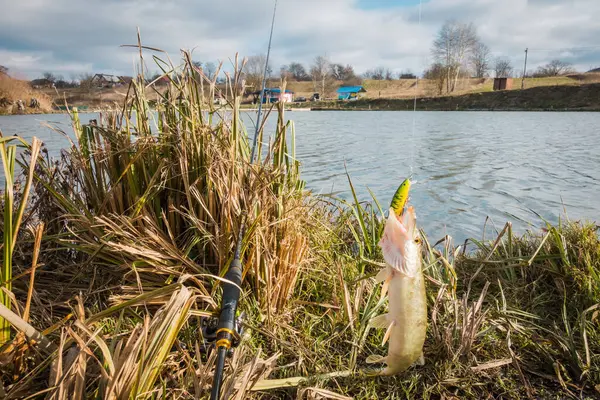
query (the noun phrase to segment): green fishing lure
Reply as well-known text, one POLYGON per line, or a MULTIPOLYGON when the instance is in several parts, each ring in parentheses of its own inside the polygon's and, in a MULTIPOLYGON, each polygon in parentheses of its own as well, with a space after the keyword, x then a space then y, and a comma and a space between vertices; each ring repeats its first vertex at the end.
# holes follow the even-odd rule
POLYGON ((409 192, 411 184, 410 180, 407 177, 401 184, 396 191, 391 202, 391 207, 394 211, 397 216, 401 216, 403 212, 408 199, 409 192))

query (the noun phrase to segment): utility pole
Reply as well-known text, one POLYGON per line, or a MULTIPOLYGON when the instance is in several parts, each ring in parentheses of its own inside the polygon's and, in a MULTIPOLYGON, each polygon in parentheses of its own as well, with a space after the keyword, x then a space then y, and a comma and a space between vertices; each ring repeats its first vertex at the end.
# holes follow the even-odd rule
POLYGON ((526 74, 527 66, 528 48, 525 49, 525 54, 524 69, 522 79, 521 89, 524 89, 524 85, 526 74))

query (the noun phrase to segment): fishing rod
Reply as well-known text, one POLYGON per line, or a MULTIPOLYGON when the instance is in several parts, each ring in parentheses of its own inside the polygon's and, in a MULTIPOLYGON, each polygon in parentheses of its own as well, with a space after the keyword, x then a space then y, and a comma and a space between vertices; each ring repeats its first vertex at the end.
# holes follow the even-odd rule
MULTIPOLYGON (((242 277, 241 249, 246 228, 247 216, 243 217, 243 220, 238 236, 233 260, 224 278, 228 281, 223 283, 223 291, 222 304, 216 334, 216 339, 217 359, 210 400, 219 400, 223 376, 225 361, 227 353, 232 346, 237 336, 235 317, 239 300, 242 277)), ((259 132, 261 124, 262 108, 268 71, 268 66, 277 6, 277 0, 275 0, 267 52, 264 70, 255 130, 251 152, 250 162, 248 166, 247 177, 249 178, 252 164, 254 163, 259 132)))

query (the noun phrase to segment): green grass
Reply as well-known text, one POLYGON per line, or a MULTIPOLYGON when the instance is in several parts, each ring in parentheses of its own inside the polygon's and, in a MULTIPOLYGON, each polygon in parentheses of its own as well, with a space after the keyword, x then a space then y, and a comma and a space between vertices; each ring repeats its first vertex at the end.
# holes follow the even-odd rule
MULTIPOLYGON (((269 110, 277 121, 275 132, 260 132, 260 161, 250 165, 248 134, 239 117, 243 61, 236 60, 228 85, 231 103, 221 109, 210 102, 216 84, 194 68, 186 52, 179 67, 154 59, 172 81, 153 114, 144 94, 154 89, 134 80, 119 111, 104 113, 98 125, 85 124, 75 110, 71 111, 76 140, 59 160, 51 160, 38 142, 4 151, 7 186, 4 195, 2 286, 13 312, 51 344, 45 350, 14 329, 0 348, 0 393, 12 398, 52 396, 56 398, 208 398, 216 354, 205 348, 201 327, 205 317, 218 314, 221 294, 220 279, 230 262, 242 218, 249 222, 243 248, 244 282, 240 308, 245 314, 243 338, 227 364, 223 392, 226 398, 348 398, 364 399, 447 398, 597 398, 600 381, 600 328, 597 320, 600 298, 600 242, 596 225, 565 220, 542 231, 515 235, 509 223, 488 241, 471 240, 469 249, 454 246, 447 238, 424 238, 423 253, 429 317, 424 366, 415 366, 397 377, 372 377, 365 361, 368 356, 386 354, 382 332, 370 328, 367 322, 387 308, 373 277, 384 264, 377 244, 383 231, 383 207, 374 196, 370 202, 340 201, 312 196, 305 191, 295 150, 295 126, 286 120, 282 105, 269 110), (13 158, 25 172, 25 191, 14 190, 13 158)), ((355 191, 349 176, 349 190, 355 191)))

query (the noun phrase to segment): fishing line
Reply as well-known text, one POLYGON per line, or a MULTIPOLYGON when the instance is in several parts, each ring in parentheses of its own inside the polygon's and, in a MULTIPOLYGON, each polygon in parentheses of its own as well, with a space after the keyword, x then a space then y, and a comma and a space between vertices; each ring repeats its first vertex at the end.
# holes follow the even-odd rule
MULTIPOLYGON (((413 170, 415 147, 415 139, 416 117, 417 103, 418 89, 419 77, 420 76, 416 75, 415 84, 415 91, 413 107, 412 124, 411 137, 410 160, 410 173, 409 178, 412 180, 414 172, 413 170)), ((419 31, 421 26, 422 12, 422 0, 419 0, 419 20, 418 25, 419 31)))

